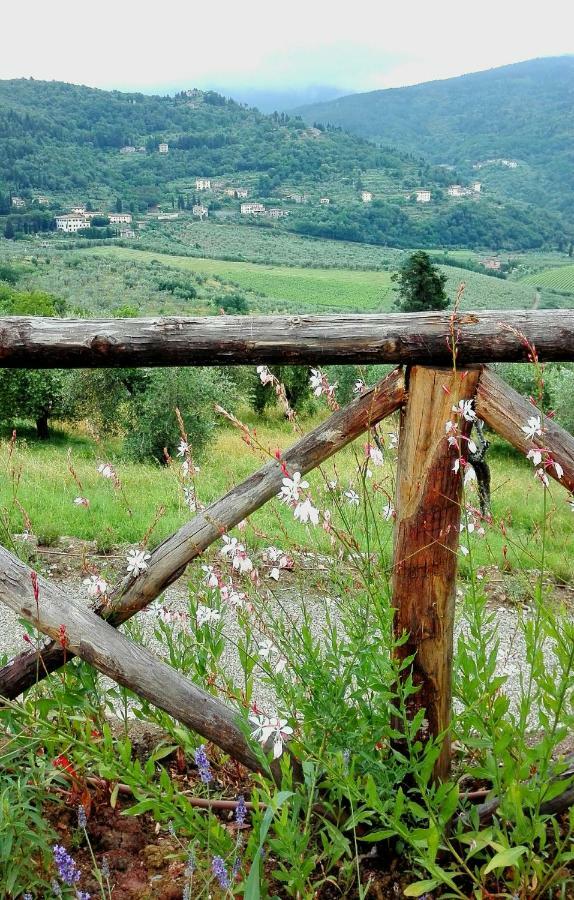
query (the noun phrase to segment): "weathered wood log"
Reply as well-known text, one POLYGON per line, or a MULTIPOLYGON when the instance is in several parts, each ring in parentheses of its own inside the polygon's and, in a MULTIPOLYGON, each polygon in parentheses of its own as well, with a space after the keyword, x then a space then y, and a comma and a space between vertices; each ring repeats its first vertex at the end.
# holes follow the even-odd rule
POLYGON ((538 416, 539 412, 532 404, 491 371, 484 368, 480 378, 476 399, 476 413, 484 422, 523 454, 534 448, 546 448, 553 459, 562 466, 564 475, 558 479, 554 466, 550 465, 543 470, 570 491, 574 491, 574 437, 549 418, 542 416, 543 435, 529 438, 522 429, 527 425, 529 418, 538 416))
MULTIPOLYGON (((153 551, 147 570, 135 580, 127 578, 113 591, 108 602, 99 604, 95 612, 114 626, 118 626, 150 603, 184 572, 185 567, 223 534, 259 508, 279 492, 284 475, 279 461, 273 460, 235 487, 168 538, 153 551)), ((307 434, 284 453, 281 460, 290 473, 298 471, 304 474, 314 468, 385 417, 399 409, 404 400, 404 376, 401 370, 395 370, 379 383, 343 409, 336 412, 315 429, 307 434)), ((64 664, 64 653, 56 640, 41 647, 42 663, 38 668, 36 650, 27 650, 8 662, 0 671, 0 695, 12 700, 38 680, 64 664)))
POLYGON ((44 578, 38 577, 38 600, 35 599, 30 567, 4 549, 0 547, 0 595, 2 602, 41 631, 60 643, 65 643, 68 652, 81 657, 101 672, 149 701, 220 747, 253 771, 261 770, 258 759, 249 746, 238 724, 239 717, 237 712, 188 680, 178 672, 120 633, 89 609, 72 600, 44 578))
MULTIPOLYGON (((461 514, 462 472, 453 471, 454 462, 460 457, 457 450, 448 446, 445 423, 455 418, 452 408, 459 400, 473 398, 480 370, 460 372, 414 367, 407 374, 408 400, 402 414, 397 475, 396 516, 393 573, 394 632, 397 639, 407 633, 409 638, 395 652, 400 661, 414 654, 414 662, 402 672, 404 678, 410 673, 419 690, 407 700, 408 716, 412 719, 422 707, 426 710, 421 738, 428 739, 447 733, 434 772, 436 779, 447 778, 450 770, 450 737, 448 733, 451 711, 455 583, 461 514)), ((457 421, 462 434, 469 435, 471 424, 462 417, 457 421)), ((461 455, 466 456, 463 445, 461 455)))
POLYGON ((482 311, 458 313, 453 322, 449 313, 394 314, 313 316, 307 315, 255 317, 244 316, 182 317, 83 320, 34 317, 0 317, 0 365, 13 368, 114 367, 204 365, 242 365, 248 363, 324 364, 329 363, 413 363, 448 366, 453 361, 449 341, 455 331, 459 365, 496 361, 526 361, 529 353, 518 333, 535 344, 541 360, 574 360, 574 310, 482 311))

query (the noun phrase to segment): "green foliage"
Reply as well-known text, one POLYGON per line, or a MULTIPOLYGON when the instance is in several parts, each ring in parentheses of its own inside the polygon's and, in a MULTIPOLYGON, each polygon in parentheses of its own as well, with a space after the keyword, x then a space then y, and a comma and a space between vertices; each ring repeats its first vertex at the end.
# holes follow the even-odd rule
MULTIPOLYGON (((284 385, 287 398, 292 409, 302 411, 311 399, 309 384, 308 367, 304 366, 269 366, 269 371, 284 385)), ((253 386, 251 394, 252 406, 256 412, 261 413, 268 407, 276 404, 276 394, 267 386, 262 384, 259 378, 254 372, 251 377, 253 386)))
POLYGON ((161 463, 165 462, 165 449, 171 456, 175 456, 181 436, 175 413, 176 407, 180 410, 193 453, 200 453, 212 437, 219 420, 213 406, 225 399, 227 411, 232 411, 236 402, 234 385, 227 376, 215 369, 178 368, 151 370, 145 372, 145 382, 130 399, 127 415, 130 427, 125 439, 125 452, 134 459, 141 460, 154 459, 161 463))
MULTIPOLYGON (((49 880, 46 875, 51 857, 51 846, 58 841, 58 836, 42 812, 42 805, 48 794, 49 781, 40 764, 34 762, 24 746, 22 755, 15 766, 22 774, 9 774, 4 771, 0 772, 0 881, 4 898, 22 897, 26 891, 32 892, 49 891, 49 880)), ((9 765, 9 753, 3 756, 3 765, 9 765)))
POLYGON ((392 276, 392 280, 398 285, 395 305, 401 312, 422 312, 445 309, 449 304, 449 299, 445 291, 446 275, 438 270, 432 263, 428 254, 421 250, 412 254, 405 262, 399 271, 392 276))
POLYGON ((233 294, 222 295, 214 298, 213 303, 219 309, 223 309, 226 314, 235 315, 245 315, 249 313, 249 305, 244 295, 237 293, 231 293, 233 294))

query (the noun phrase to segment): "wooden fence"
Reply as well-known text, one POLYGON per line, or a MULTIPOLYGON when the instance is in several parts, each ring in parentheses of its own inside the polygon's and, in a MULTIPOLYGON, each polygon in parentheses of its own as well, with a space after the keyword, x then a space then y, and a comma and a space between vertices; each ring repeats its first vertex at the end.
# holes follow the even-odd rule
MULTIPOLYGON (((473 423, 462 416, 456 450, 449 445, 445 427, 459 401, 471 401, 470 410, 520 451, 551 448, 552 460, 564 470, 559 482, 574 493, 574 438, 550 419, 541 417, 541 434, 528 437, 523 428, 536 409, 483 364, 495 361, 529 362, 535 346, 540 361, 574 361, 574 310, 518 312, 494 311, 458 314, 368 315, 80 320, 16 317, 0 318, 0 364, 6 367, 48 368, 126 366, 237 365, 257 363, 395 363, 399 368, 297 442, 278 460, 272 460, 180 528, 153 551, 147 570, 135 578, 127 577, 92 611, 53 585, 4 548, 0 548, 0 600, 47 636, 41 647, 21 653, 0 669, 0 695, 11 700, 77 655, 181 721, 254 770, 258 761, 240 727, 234 710, 116 631, 116 627, 147 606, 184 572, 188 565, 222 535, 279 493, 285 469, 307 473, 394 412, 401 411, 392 580, 395 635, 409 637, 397 650, 401 657, 415 656, 409 672, 420 690, 409 699, 409 715, 425 707, 424 737, 443 735, 442 751, 434 772, 439 779, 448 776, 450 765, 449 723, 450 718, 456 564, 461 520, 462 478, 454 464, 473 423), (62 625, 67 636, 65 649, 60 639, 62 625)), ((547 466, 544 473, 557 479, 557 467, 547 466)))

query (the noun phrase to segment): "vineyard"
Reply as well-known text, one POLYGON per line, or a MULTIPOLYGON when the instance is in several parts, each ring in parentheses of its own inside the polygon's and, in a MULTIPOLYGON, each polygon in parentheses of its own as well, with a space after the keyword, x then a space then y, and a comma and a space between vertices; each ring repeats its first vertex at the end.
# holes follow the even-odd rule
POLYGON ((574 293, 574 265, 560 267, 547 269, 537 273, 525 277, 521 282, 523 284, 530 284, 543 289, 570 293, 574 293))

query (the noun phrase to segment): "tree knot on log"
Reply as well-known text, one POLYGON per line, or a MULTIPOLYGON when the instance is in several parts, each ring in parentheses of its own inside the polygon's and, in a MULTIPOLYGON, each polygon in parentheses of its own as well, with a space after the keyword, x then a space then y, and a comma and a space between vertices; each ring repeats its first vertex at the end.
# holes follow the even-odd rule
POLYGON ((109 335, 96 335, 89 341, 89 346, 94 352, 103 356, 107 355, 115 349, 118 349, 119 343, 116 339, 109 335))

